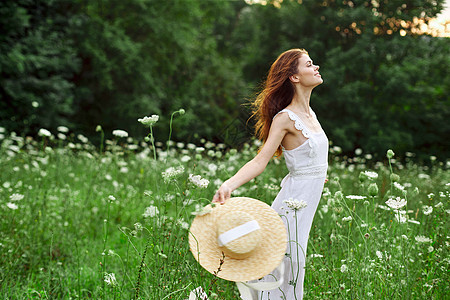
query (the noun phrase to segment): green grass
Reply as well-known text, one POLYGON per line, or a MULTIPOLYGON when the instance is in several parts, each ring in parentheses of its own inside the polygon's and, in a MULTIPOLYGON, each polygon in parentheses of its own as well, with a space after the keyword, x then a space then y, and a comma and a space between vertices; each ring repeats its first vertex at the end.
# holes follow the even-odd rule
MULTIPOLYGON (((233 283, 215 278, 200 267, 189 252, 187 228, 194 217, 191 213, 210 202, 217 187, 256 154, 256 145, 250 144, 239 150, 224 150, 223 146, 205 142, 202 147, 172 143, 169 152, 163 151, 163 143, 156 143, 158 159, 154 160, 150 145, 129 138, 106 142, 105 152, 99 153, 90 143, 83 143, 73 135, 64 140, 60 139, 37 141, 3 133, 0 151, 0 298, 8 299, 136 299, 187 299, 190 291, 199 286, 203 287, 211 299, 238 299, 238 293, 233 283), (189 174, 200 175, 210 181, 207 188, 198 188, 188 181, 189 174), (170 167, 183 167, 181 174, 165 182, 162 174, 170 167), (116 285, 105 283, 105 274, 115 275, 116 285), (154 216, 143 216, 149 206, 154 216)), ((305 282, 305 299, 445 299, 449 280, 449 204, 450 176, 447 165, 436 163, 430 167, 421 166, 409 161, 403 163, 392 161, 393 172, 399 175, 397 187, 391 181, 388 160, 376 162, 363 154, 350 159, 331 152, 327 183, 310 233, 305 282), (407 200, 404 224, 397 221, 396 214, 385 203, 390 194, 407 200), (371 179, 359 174, 368 170, 378 173, 378 178, 371 179), (375 182, 378 194, 371 198, 367 187, 375 182), (423 243, 416 241, 417 236, 426 236, 432 241, 423 243), (348 195, 366 196, 361 200, 348 199, 348 195), (428 215, 425 206, 433 207, 428 215), (345 221, 350 215, 353 220, 345 221)), ((257 198, 270 204, 279 190, 279 183, 287 171, 282 160, 272 160, 262 175, 237 190, 235 195, 257 198)))

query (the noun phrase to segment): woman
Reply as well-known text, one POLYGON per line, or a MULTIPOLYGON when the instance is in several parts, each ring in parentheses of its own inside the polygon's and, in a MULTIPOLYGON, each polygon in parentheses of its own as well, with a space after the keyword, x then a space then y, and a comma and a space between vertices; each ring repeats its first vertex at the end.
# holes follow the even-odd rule
MULTIPOLYGON (((258 95, 254 103, 254 115, 257 119, 256 130, 257 135, 264 143, 258 154, 241 168, 235 175, 223 183, 214 196, 213 202, 224 204, 226 200, 230 198, 232 191, 262 173, 270 159, 275 155, 284 154, 287 167, 290 172, 281 182, 281 190, 271 206, 281 215, 289 233, 289 240, 287 254, 283 263, 285 264, 284 283, 279 289, 261 292, 258 299, 302 299, 306 250, 309 233, 314 215, 318 205, 326 178, 328 150, 328 140, 310 106, 310 97, 313 89, 323 82, 319 71, 319 66, 313 64, 306 50, 302 49, 291 49, 281 54, 271 66, 263 91, 258 95), (302 201, 306 202, 306 207, 301 209, 299 205, 302 201)), ((275 273, 262 280, 279 276, 275 273)))

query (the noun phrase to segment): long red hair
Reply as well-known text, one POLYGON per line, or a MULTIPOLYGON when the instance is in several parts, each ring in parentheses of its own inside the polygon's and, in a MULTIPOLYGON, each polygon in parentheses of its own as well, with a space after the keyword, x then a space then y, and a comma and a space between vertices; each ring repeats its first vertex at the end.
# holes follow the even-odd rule
MULTIPOLYGON (((298 72, 298 62, 300 57, 304 54, 308 55, 307 51, 303 49, 292 49, 282 53, 271 66, 266 81, 264 82, 262 91, 258 94, 255 100, 252 104, 253 108, 252 115, 256 119, 255 132, 256 136, 263 142, 267 140, 273 117, 280 111, 290 104, 295 94, 295 89, 289 78, 291 76, 298 72)), ((277 150, 275 154, 277 156, 281 155, 282 152, 281 145, 277 150)))

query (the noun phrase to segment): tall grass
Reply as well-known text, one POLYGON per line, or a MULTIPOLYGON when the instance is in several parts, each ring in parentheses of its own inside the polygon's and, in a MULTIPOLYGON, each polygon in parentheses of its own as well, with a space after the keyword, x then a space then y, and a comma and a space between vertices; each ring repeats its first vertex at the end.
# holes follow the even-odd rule
MULTIPOLYGON (((188 247, 188 229, 194 213, 211 201, 216 188, 256 153, 257 143, 249 143, 239 150, 225 150, 225 146, 204 141, 197 145, 157 141, 153 146, 130 137, 105 141, 105 148, 99 151, 83 137, 74 134, 51 136, 41 140, 20 137, 13 133, 0 132, 1 145, 0 152, 0 296, 7 299, 187 299, 190 291, 201 285, 211 299, 238 299, 238 292, 233 283, 216 278, 202 269, 195 261, 188 247), (209 180, 209 184, 200 185, 190 174, 209 180)), ((305 299, 444 299, 449 285, 448 230, 450 176, 447 165, 437 162, 430 167, 394 160, 373 161, 370 155, 358 153, 354 158, 340 157, 338 147, 331 147, 329 178, 311 230, 306 263, 305 299), (386 204, 387 199, 397 197, 407 200, 407 205, 395 211, 386 204)), ((263 174, 237 190, 234 194, 260 199, 270 204, 279 190, 279 183, 287 171, 282 160, 272 160, 263 174)))

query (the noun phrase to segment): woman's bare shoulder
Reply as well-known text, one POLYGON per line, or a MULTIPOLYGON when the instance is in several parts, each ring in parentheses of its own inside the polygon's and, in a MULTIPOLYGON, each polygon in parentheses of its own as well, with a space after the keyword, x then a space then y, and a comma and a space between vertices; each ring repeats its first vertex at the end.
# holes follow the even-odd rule
POLYGON ((292 126, 292 122, 287 112, 280 112, 273 118, 272 122, 272 126, 282 129, 290 129, 292 126))

